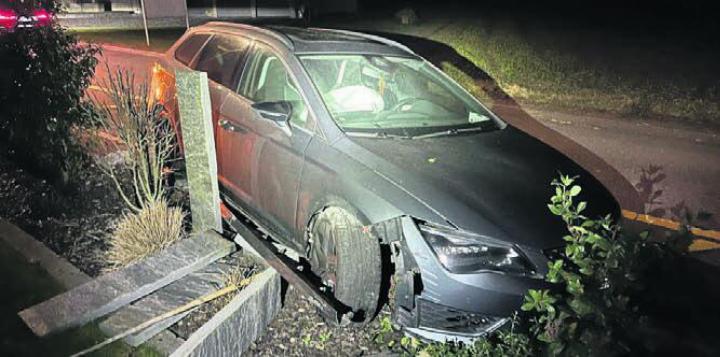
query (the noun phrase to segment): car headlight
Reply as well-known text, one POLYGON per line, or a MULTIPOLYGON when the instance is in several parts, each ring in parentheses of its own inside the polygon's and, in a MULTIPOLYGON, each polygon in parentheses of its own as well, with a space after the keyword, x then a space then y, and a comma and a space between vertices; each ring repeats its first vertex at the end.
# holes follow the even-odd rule
POLYGON ((433 251, 442 265, 449 271, 453 273, 473 273, 483 271, 495 271, 525 275, 534 273, 534 267, 527 258, 511 245, 502 243, 483 236, 469 234, 447 229, 419 224, 422 235, 433 251))

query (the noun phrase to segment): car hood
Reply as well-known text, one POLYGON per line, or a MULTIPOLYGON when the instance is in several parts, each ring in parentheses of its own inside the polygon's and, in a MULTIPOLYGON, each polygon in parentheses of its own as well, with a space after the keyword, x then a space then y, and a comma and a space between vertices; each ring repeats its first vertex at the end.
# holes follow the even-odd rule
MULTIPOLYGON (((358 158, 399 188, 407 192, 447 221, 432 223, 453 225, 464 230, 501 239, 516 244, 542 249, 560 246, 566 231, 561 219, 551 214, 546 206, 554 190, 549 183, 561 173, 579 176, 578 182, 583 189, 578 199, 588 201, 588 209, 585 213, 593 216, 619 212, 617 203, 607 190, 591 175, 558 151, 511 126, 490 132, 472 133, 422 139, 383 139, 354 137, 349 140, 371 153, 370 157, 358 158)), ((402 202, 393 202, 399 209, 412 216, 412 208, 405 209, 402 202)))

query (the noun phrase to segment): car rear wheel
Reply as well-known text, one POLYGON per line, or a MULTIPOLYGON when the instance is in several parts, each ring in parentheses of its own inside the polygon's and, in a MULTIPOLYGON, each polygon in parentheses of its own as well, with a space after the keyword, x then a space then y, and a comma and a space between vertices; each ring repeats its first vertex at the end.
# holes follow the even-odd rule
POLYGON ((377 309, 381 284, 381 252, 378 240, 371 235, 363 232, 363 226, 356 216, 341 208, 335 207, 329 207, 318 214, 313 221, 310 232, 308 255, 313 272, 321 278, 323 285, 331 289, 336 299, 351 308, 354 313, 353 321, 361 323, 369 321, 374 315, 377 309))

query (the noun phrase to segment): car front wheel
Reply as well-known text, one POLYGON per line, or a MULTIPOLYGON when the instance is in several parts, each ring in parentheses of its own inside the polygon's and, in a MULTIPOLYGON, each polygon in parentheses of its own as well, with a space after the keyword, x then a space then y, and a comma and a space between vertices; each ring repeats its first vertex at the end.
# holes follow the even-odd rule
POLYGON ((379 242, 374 236, 363 231, 363 226, 356 216, 344 209, 336 207, 330 207, 317 214, 311 226, 309 240, 308 255, 313 272, 322 280, 323 285, 331 289, 336 299, 351 308, 354 313, 353 321, 362 323, 370 320, 374 315, 378 306, 381 282, 381 252, 379 242))

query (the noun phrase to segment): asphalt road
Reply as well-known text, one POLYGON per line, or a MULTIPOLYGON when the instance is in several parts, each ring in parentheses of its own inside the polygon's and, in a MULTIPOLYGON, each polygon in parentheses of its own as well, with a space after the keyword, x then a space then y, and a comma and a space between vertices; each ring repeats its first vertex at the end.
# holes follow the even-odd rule
POLYGON ((545 125, 573 140, 598 155, 614 168, 638 190, 647 211, 656 216, 682 220, 686 212, 696 216, 703 211, 713 215, 704 221, 696 218, 696 225, 716 229, 720 228, 720 157, 720 129, 713 130, 696 125, 689 125, 676 122, 622 118, 610 116, 576 115, 527 109, 529 113, 545 125))
POLYGON ((149 79, 152 66, 157 60, 159 54, 152 52, 126 49, 110 46, 103 46, 102 56, 99 58, 99 62, 96 68, 95 85, 101 85, 103 80, 107 78, 107 73, 108 69, 114 72, 119 68, 128 71, 132 71, 138 80, 145 78, 149 79))
MULTIPOLYGON (((686 211, 695 216, 701 212, 710 213, 710 219, 691 222, 701 227, 720 230, 720 129, 711 129, 701 126, 677 122, 632 118, 552 112, 530 108, 523 108, 524 112, 516 122, 508 118, 509 123, 525 126, 527 131, 549 142, 580 162, 586 161, 592 172, 601 176, 603 169, 597 168, 606 162, 615 175, 606 175, 606 182, 625 209, 681 221, 686 211), (593 154, 602 159, 592 158, 593 154)), ((129 51, 106 47, 96 75, 96 83, 107 77, 105 63, 113 70, 118 67, 133 70, 138 78, 148 75, 156 57, 149 52, 129 51)), ((494 110, 504 117, 504 109, 494 106, 494 110)), ((515 116, 510 111, 507 118, 515 116)))

